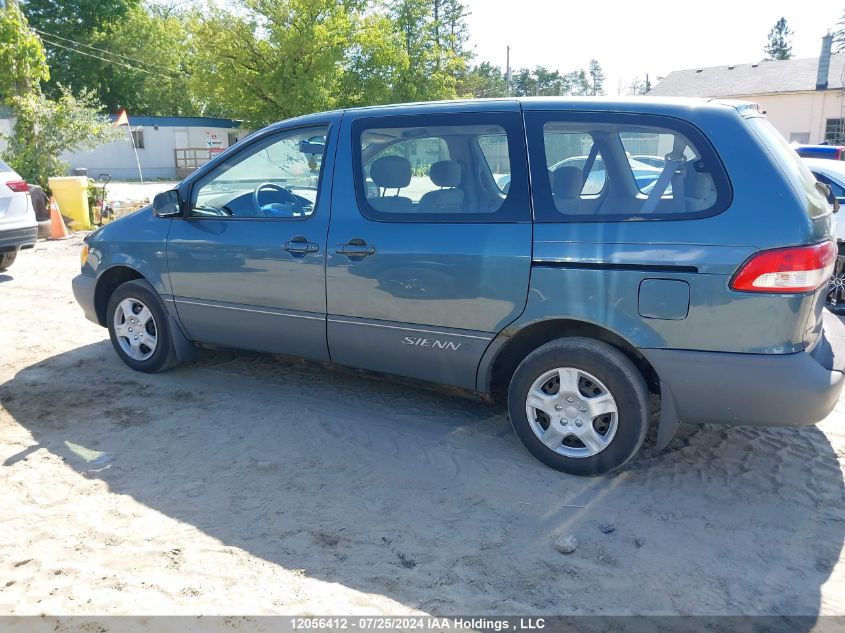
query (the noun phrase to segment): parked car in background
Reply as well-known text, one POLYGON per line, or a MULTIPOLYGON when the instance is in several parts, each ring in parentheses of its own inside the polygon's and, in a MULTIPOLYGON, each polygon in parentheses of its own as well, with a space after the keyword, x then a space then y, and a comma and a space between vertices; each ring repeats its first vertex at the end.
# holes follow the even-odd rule
MULTIPOLYGON (((596 194, 602 190, 606 180, 605 166, 603 160, 600 156, 596 156, 590 165, 582 192, 586 195, 596 194)), ((627 159, 638 187, 641 191, 645 191, 648 186, 656 181, 662 170, 628 156, 627 159)), ((551 172, 557 171, 560 167, 569 166, 576 167, 584 172, 590 156, 575 156, 566 158, 548 167, 551 172)))
POLYGON ((809 145, 795 144, 793 147, 800 157, 807 158, 811 158, 833 160, 840 161, 845 158, 845 147, 830 145, 809 145))
MULTIPOLYGON (((845 314, 845 209, 835 215, 836 232, 838 251, 837 263, 833 274, 830 279, 827 306, 833 312, 845 314)), ((845 162, 814 158, 804 158, 807 164, 815 177, 821 182, 829 186, 831 193, 841 205, 845 205, 845 162)))
POLYGON ((10 167, 0 160, 0 270, 4 270, 10 267, 15 260, 18 252, 22 248, 28 248, 35 245, 38 231, 35 214, 31 202, 28 184, 10 167))
POLYGON ((809 169, 756 107, 745 103, 647 98, 632 100, 546 98, 466 101, 374 107, 314 114, 272 125, 239 142, 141 210, 92 232, 83 247, 81 274, 73 280, 74 295, 89 319, 107 328, 116 354, 135 371, 158 372, 192 356, 195 345, 224 346, 297 356, 450 385, 505 400, 515 432, 533 456, 557 470, 591 476, 620 468, 637 453, 650 427, 652 395, 660 399, 657 446, 667 445, 680 421, 787 426, 812 424, 824 418, 839 400, 845 369, 845 325, 823 307, 836 257, 832 209, 809 169), (666 159, 643 193, 625 144, 666 159), (600 165, 601 181, 585 192, 589 162, 600 165))
POLYGON ((640 163, 661 169, 665 166, 665 158, 661 156, 643 155, 633 155, 630 157, 640 163))

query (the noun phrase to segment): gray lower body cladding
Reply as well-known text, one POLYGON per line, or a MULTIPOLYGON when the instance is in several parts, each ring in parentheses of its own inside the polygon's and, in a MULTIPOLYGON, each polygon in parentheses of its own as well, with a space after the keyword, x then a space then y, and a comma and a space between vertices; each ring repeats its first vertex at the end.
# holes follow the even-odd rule
POLYGON ((825 312, 821 338, 812 351, 789 354, 751 354, 651 349, 641 350, 663 381, 670 386, 678 418, 684 423, 718 423, 738 425, 801 426, 816 424, 827 416, 838 401, 845 377, 845 327, 835 315, 825 312))

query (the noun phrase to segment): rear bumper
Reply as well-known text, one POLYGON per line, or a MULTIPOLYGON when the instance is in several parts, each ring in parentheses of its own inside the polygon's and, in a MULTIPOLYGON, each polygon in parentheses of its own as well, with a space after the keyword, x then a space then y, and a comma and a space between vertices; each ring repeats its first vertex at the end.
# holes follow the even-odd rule
POLYGON ((0 252, 6 252, 16 250, 21 247, 34 246, 37 240, 37 225, 33 225, 25 227, 9 229, 4 229, 0 228, 0 252))
POLYGON ((72 279, 72 288, 74 296, 77 302, 81 307, 86 317, 91 321, 101 326, 96 313, 94 297, 95 298, 96 281, 94 278, 81 274, 72 279))
POLYGON ((661 378, 670 388, 679 420, 688 423, 719 423, 737 425, 802 426, 815 424, 827 416, 838 401, 845 377, 845 325, 834 315, 825 310, 822 334, 812 351, 792 354, 743 354, 673 350, 642 350, 661 378))

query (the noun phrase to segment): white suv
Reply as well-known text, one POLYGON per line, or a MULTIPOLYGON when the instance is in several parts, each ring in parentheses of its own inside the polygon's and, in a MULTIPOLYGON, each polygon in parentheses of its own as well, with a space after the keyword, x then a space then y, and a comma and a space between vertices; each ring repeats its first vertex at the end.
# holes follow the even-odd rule
POLYGON ((28 185, 19 175, 0 159, 0 271, 4 270, 10 266, 14 261, 20 248, 28 248, 35 245, 37 238, 37 225, 35 213, 31 202, 28 185))

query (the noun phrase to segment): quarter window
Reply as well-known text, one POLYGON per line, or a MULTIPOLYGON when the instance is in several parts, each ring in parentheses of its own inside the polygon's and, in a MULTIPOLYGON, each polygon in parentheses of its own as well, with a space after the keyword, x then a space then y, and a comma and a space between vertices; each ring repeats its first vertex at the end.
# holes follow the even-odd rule
POLYGON ((519 116, 515 113, 482 114, 469 115, 432 115, 359 120, 353 128, 356 157, 356 189, 362 214, 374 220, 402 222, 476 222, 529 220, 523 136, 519 127, 519 116), (514 156, 521 154, 523 168, 513 173, 514 156))
POLYGON ((198 217, 231 218, 305 218, 315 212, 328 127, 321 126, 286 132, 262 141, 233 157, 213 171, 194 187, 191 215, 198 217))
POLYGON ((534 152, 541 144, 545 165, 531 165, 540 172, 534 175, 536 220, 540 222, 650 220, 712 215, 725 209, 730 199, 730 191, 723 167, 708 144, 694 128, 676 121, 668 124, 662 117, 631 115, 588 115, 580 113, 565 115, 548 115, 549 120, 542 121, 543 112, 532 115, 529 133, 534 152))

